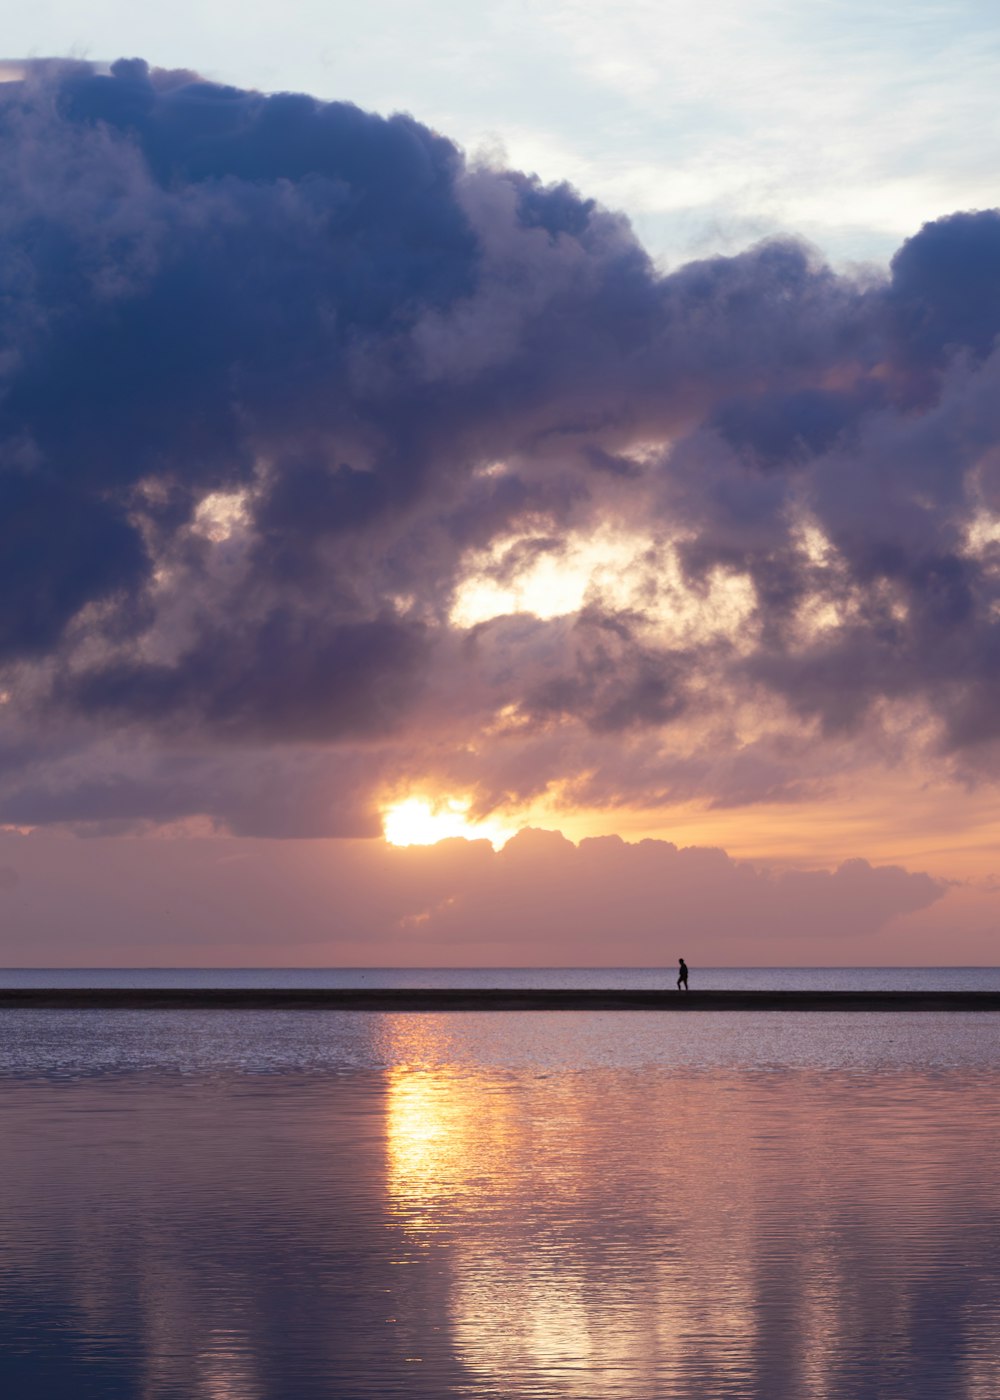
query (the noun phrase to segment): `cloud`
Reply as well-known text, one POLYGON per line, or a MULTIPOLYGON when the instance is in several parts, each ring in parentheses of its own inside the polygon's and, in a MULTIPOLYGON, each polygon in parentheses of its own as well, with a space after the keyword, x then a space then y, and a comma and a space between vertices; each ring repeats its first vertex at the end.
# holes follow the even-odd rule
POLYGON ((1000 211, 993 209, 947 216, 925 226, 918 235, 907 240, 894 256, 889 300, 899 344, 909 363, 926 363, 940 368, 956 350, 967 350, 981 361, 992 353, 1000 325, 1000 275, 997 268, 997 252, 1000 247, 1000 211))
POLYGON ((444 849, 427 861, 441 881, 421 894, 428 901, 420 931, 423 939, 457 942, 463 962, 473 938, 497 949, 509 943, 518 928, 530 931, 522 954, 531 961, 530 941, 539 927, 562 930, 567 962, 602 962, 610 946, 622 963, 653 965, 672 962, 678 954, 706 958, 690 949, 737 948, 741 942, 778 947, 784 938, 799 942, 871 938, 892 918, 926 908, 944 896, 942 882, 892 866, 874 867, 864 860, 851 860, 833 871, 779 871, 735 861, 722 850, 696 847, 681 849, 665 841, 625 842, 615 836, 585 839, 577 847, 556 832, 525 830, 484 863, 483 858, 444 849))
POLYGON ((372 802, 370 788, 379 763, 370 756, 333 751, 274 753, 264 750, 225 749, 212 755, 176 747, 163 753, 137 744, 125 749, 125 758, 106 745, 80 752, 70 748, 61 759, 54 755, 26 762, 8 771, 0 801, 0 825, 22 828, 65 826, 84 836, 101 836, 181 823, 194 815, 206 819, 214 829, 242 836, 269 838, 374 837, 382 831, 380 817, 372 802))
POLYGON ((22 836, 0 832, 0 856, 18 865, 24 893, 4 932, 10 964, 36 965, 39 945, 53 961, 76 967, 85 948, 87 963, 116 966, 161 962, 164 946, 177 964, 216 966, 258 960, 260 965, 337 966, 670 965, 682 953, 691 964, 787 963, 791 949, 806 962, 870 961, 893 945, 890 925, 941 901, 946 885, 923 873, 851 860, 834 871, 788 871, 736 861, 721 850, 650 841, 631 844, 611 836, 572 844, 556 831, 524 830, 497 853, 486 841, 449 840, 432 847, 393 848, 375 841, 283 842, 233 837, 226 841, 185 836, 79 840, 45 831, 22 836))
POLYGON ((0 90, 0 241, 7 314, 0 344, 0 660, 0 746, 42 745, 26 765, 9 762, 0 807, 11 822, 166 821, 197 814, 244 832, 370 833, 380 791, 409 779, 462 780, 481 808, 560 786, 620 803, 695 794, 719 805, 818 793, 846 743, 862 763, 892 740, 994 770, 1000 637, 998 373, 1000 214, 961 212, 924 227, 900 248, 888 273, 835 274, 808 245, 784 238, 659 274, 624 218, 572 189, 516 171, 469 165, 456 145, 404 114, 385 118, 297 94, 261 95, 124 60, 106 71, 81 62, 37 62, 0 90), (498 615, 465 627, 453 607, 475 568, 515 585, 543 554, 558 567, 611 528, 619 551, 570 613, 498 615))

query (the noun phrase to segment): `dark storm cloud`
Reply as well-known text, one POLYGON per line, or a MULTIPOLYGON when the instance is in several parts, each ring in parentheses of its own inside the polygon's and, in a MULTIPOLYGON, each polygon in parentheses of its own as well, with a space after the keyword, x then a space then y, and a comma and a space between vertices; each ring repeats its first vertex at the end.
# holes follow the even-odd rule
POLYGON ((318 625, 317 621, 276 610, 252 627, 227 633, 221 625, 204 631, 195 647, 168 664, 125 661, 61 680, 56 698, 75 709, 178 725, 204 720, 219 734, 278 740, 292 736, 300 740, 377 737, 389 732, 407 706, 424 649, 422 629, 386 619, 318 625))
POLYGON ((288 479, 273 488, 265 516, 351 528, 374 496, 405 497, 423 468, 416 394, 395 405, 397 434, 369 449, 394 488, 368 486, 345 465, 337 478, 295 490, 296 443, 371 418, 365 389, 352 390, 347 356, 370 336, 388 349, 426 307, 444 307, 472 286, 477 244, 453 192, 460 159, 454 147, 407 118, 378 119, 346 105, 236 92, 196 81, 155 83, 142 64, 126 62, 105 76, 78 64, 46 68, 2 90, 6 339, 0 430, 7 512, 24 546, 7 567, 6 611, 14 606, 12 588, 39 592, 44 602, 0 628, 5 655, 52 644, 60 628, 86 603, 146 584, 151 566, 135 524, 124 523, 134 487, 150 478, 191 505, 206 492, 247 483, 261 455, 292 456, 288 479), (63 568, 31 546, 36 534, 63 568))
POLYGON ((904 362, 941 367, 955 350, 965 350, 980 360, 992 353, 1000 327, 1000 210, 955 214, 925 226, 918 235, 906 241, 893 258, 888 304, 904 362))
POLYGON ((240 836, 277 838, 316 837, 372 837, 380 834, 381 821, 369 798, 372 777, 379 764, 368 756, 314 752, 275 754, 238 750, 209 756, 197 751, 159 753, 104 753, 98 766, 88 757, 71 756, 62 763, 28 763, 6 781, 0 799, 0 825, 8 827, 67 826, 82 835, 101 836, 179 822, 195 814, 208 820, 211 826, 240 836))
POLYGON ((631 618, 584 610, 570 627, 568 667, 540 684, 526 695, 525 709, 542 718, 567 714, 582 718, 593 731, 616 733, 637 727, 663 725, 680 716, 686 707, 685 674, 690 668, 690 658, 681 653, 649 647, 634 637, 631 618))
POLYGON ((791 393, 772 392, 722 402, 709 421, 736 450, 748 453, 753 461, 763 467, 781 467, 803 462, 832 446, 840 435, 858 418, 857 396, 831 391, 806 389, 791 393))
MULTIPOLYGON (((902 246, 887 277, 838 275, 804 244, 782 239, 659 275, 625 221, 572 190, 516 172, 469 167, 454 144, 407 116, 381 117, 299 95, 246 92, 125 60, 106 72, 84 63, 39 63, 0 89, 0 647, 19 715, 90 727, 84 747, 118 724, 179 744, 358 746, 372 783, 386 775, 374 747, 398 741, 418 770, 423 735, 443 772, 504 706, 517 712, 500 766, 515 772, 559 726, 577 726, 587 743, 694 724, 704 713, 749 699, 834 735, 858 731, 883 701, 929 709, 947 747, 999 738, 1000 621, 995 545, 968 546, 977 511, 1000 507, 1000 387, 993 345, 1000 326, 1000 214, 959 213, 924 228, 902 246), (628 608, 590 596, 577 617, 496 626, 460 642, 446 619, 469 553, 521 535, 523 543, 480 567, 495 579, 605 521, 657 534, 642 598, 628 608), (664 582, 668 541, 695 604, 723 579, 747 584, 753 611, 728 640, 658 636, 656 620, 675 607, 664 582)), ((101 790, 83 765, 63 791, 17 786, 15 820, 139 819, 202 812, 249 830, 236 801, 215 800, 208 775, 150 786, 130 772, 101 790)), ((790 770, 744 761, 739 780, 691 759, 719 802, 798 790, 790 770)), ((338 826, 291 759, 288 782, 319 831, 338 826)), ((371 806, 356 775, 346 787, 346 828, 366 830, 371 806)), ((560 742, 541 785, 585 762, 560 742)))

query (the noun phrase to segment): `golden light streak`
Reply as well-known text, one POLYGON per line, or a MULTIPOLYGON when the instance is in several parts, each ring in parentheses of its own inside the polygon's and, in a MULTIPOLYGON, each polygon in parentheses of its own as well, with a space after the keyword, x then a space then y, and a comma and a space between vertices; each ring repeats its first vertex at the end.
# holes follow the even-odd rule
MULTIPOLYGON (((543 1373, 551 1396, 592 1397, 596 1363, 603 1375, 602 1395, 623 1395, 617 1377, 639 1375, 642 1393, 658 1394, 657 1371, 676 1377, 685 1363, 685 1339, 707 1323, 717 1336, 740 1337, 744 1350, 754 1345, 752 1253, 745 1228, 740 1248, 731 1244, 732 1223, 720 1223, 710 1211, 693 1212, 699 1242, 732 1255, 731 1287, 712 1305, 696 1286, 687 1252, 667 1250, 654 1278, 633 1279, 624 1253, 621 1267, 611 1266, 612 1289, 596 1286, 578 1247, 568 1247, 524 1208, 537 1192, 536 1169, 544 1162, 546 1186, 576 1218, 610 1217, 617 1208, 615 1180, 595 1181, 592 1161, 614 1159, 615 1146, 595 1102, 607 1090, 578 1075, 523 1081, 516 1091, 479 1072, 470 1075, 434 1062, 450 1053, 447 1018, 394 1017, 393 1049, 410 1063, 389 1069, 386 1106, 386 1181, 391 1213, 408 1236, 424 1240, 442 1230, 448 1234, 448 1310, 454 1347, 464 1366, 492 1388, 510 1374, 543 1373)), ((663 1141, 664 1176, 689 1210, 715 1178, 697 1147, 704 1116, 704 1091, 664 1084, 653 1122, 671 1122, 663 1141)), ((750 1199, 743 1162, 730 1153, 712 1167, 731 1176, 733 1196, 750 1199)), ((724 1134, 733 1132, 731 1111, 711 1115, 724 1134)))
POLYGON ((497 1188, 503 1181, 514 1149, 516 1105, 507 1095, 485 1093, 477 1080, 431 1064, 441 1056, 448 1039, 447 1021, 434 1018, 435 1026, 419 1015, 394 1018, 389 1033, 395 1053, 407 1055, 409 1065, 392 1067, 388 1073, 386 1119, 387 1187, 391 1209, 409 1233, 431 1232, 440 1225, 435 1208, 441 1201, 473 1201, 482 1187, 497 1188))

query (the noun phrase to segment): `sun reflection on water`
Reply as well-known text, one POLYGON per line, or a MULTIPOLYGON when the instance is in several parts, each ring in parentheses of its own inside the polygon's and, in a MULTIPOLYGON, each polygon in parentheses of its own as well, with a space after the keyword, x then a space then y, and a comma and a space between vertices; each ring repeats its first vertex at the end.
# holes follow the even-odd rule
MULTIPOLYGON (((276 1394, 319 1400, 332 1395, 603 1400, 697 1396, 699 1400, 833 1400, 862 1393, 890 1400, 993 1400, 1000 1392, 995 1330, 1000 1284, 994 1163, 1000 1144, 995 1026, 984 1018, 952 1019, 934 1042, 934 1018, 848 1019, 838 1033, 809 1016, 743 1032, 763 1037, 751 1066, 705 1065, 691 1057, 699 1034, 740 1038, 732 1023, 667 1028, 661 1018, 523 1014, 343 1016, 304 1023, 298 1015, 254 1020, 242 1052, 261 1064, 276 1035, 299 1035, 310 1045, 344 1034, 337 1072, 277 1074, 232 1067, 237 1022, 200 1024, 200 1036, 224 1035, 224 1073, 78 1074, 95 1044, 90 1021, 73 1030, 72 1076, 0 1077, 1 1312, 0 1392, 88 1400, 122 1393, 144 1400, 262 1400, 276 1394), (909 1035, 938 1047, 919 1070, 870 1056, 909 1035), (26 1346, 55 1379, 28 1389, 18 1368, 26 1346), (776 1034, 809 1055, 799 1069, 774 1062, 776 1034), (963 1069, 935 1056, 973 1053, 963 1069), (848 1058, 830 1064, 830 1035, 848 1058)), ((152 1035, 148 1019, 115 1032, 152 1035)))
MULTIPOLYGON (((899 1228, 951 1190, 945 1165, 923 1152, 924 1114, 910 1119, 909 1101, 884 1106, 895 1117, 895 1133, 874 1139, 865 1158, 844 1161, 831 1145, 849 1141, 859 1112, 849 1084, 797 1100, 779 1080, 763 1080, 751 1091, 724 1076, 660 1077, 646 1081, 577 1074, 498 1076, 448 1064, 449 1046, 460 1034, 460 1018, 408 1018, 396 1020, 397 1047, 408 1059, 389 1072, 386 1129, 389 1195, 393 1217, 414 1243, 435 1241, 452 1345, 465 1370, 487 1387, 519 1375, 525 1395, 537 1381, 552 1396, 593 1396, 598 1375, 602 1397, 694 1393, 700 1376, 709 1395, 760 1393, 755 1358, 777 1355, 775 1336, 782 1335, 784 1383, 817 1400, 840 1394, 836 1359, 872 1349, 880 1335, 904 1336, 910 1327, 923 1250, 911 1227, 899 1228), (885 1269, 898 1276, 895 1291, 878 1285, 885 1269), (640 1152, 636 1111, 641 1096, 643 1124, 640 1152)), ((988 1349, 977 1345, 974 1396, 986 1394, 988 1349)))
POLYGON ((669 1102, 648 1103, 651 1125, 671 1123, 671 1134, 660 1143, 663 1171, 634 1196, 621 1195, 634 1143, 616 1136, 614 1115, 595 1082, 577 1075, 503 1080, 447 1066, 447 1018, 396 1017, 397 1050, 405 1050, 410 1065, 388 1070, 386 1117, 387 1190, 391 1215, 416 1244, 434 1237, 447 1251, 448 1308, 453 1345, 465 1368, 489 1385, 515 1374, 545 1376, 546 1395, 593 1396, 595 1372, 600 1372, 603 1396, 634 1395, 637 1383, 653 1394, 666 1371, 681 1379, 690 1360, 690 1337, 708 1329, 717 1342, 712 1359, 719 1376, 738 1380, 756 1331, 750 1239, 755 1211, 747 1200, 742 1228, 736 1215, 721 1222, 696 1209, 701 1196, 724 1189, 739 1201, 744 1165, 737 1156, 709 1161, 684 1153, 689 1121, 713 1114, 713 1105, 671 1086, 669 1102), (679 1237, 683 1220, 691 1250, 723 1257, 726 1286, 708 1298, 679 1237), (661 1237, 651 1252, 649 1236, 661 1237))

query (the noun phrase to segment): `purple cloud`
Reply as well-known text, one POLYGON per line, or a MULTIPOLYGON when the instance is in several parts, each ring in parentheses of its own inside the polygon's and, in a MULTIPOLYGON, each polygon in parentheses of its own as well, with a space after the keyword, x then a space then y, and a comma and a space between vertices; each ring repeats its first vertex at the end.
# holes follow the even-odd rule
POLYGON ((456 146, 408 116, 379 117, 300 95, 245 92, 124 60, 106 72, 86 63, 39 63, 0 90, 0 271, 7 309, 0 344, 0 648, 6 699, 0 724, 0 811, 11 822, 168 820, 197 812, 240 831, 370 834, 378 786, 414 774, 464 782, 485 808, 561 780, 613 803, 697 794, 724 805, 813 791, 835 764, 823 740, 872 748, 887 707, 947 753, 978 749, 988 770, 1000 731, 997 517, 1000 214, 958 213, 925 227, 899 249, 888 276, 834 273, 809 247, 786 239, 659 274, 620 214, 520 172, 469 166, 456 146), (461 627, 451 608, 473 565, 497 583, 610 527, 633 545, 627 602, 598 583, 561 616, 499 616, 461 627), (256 827, 240 766, 274 775, 256 827), (4 757, 44 731, 48 759, 4 757), (309 773, 331 774, 329 802, 309 773), (629 746, 648 735, 644 765, 629 746))

